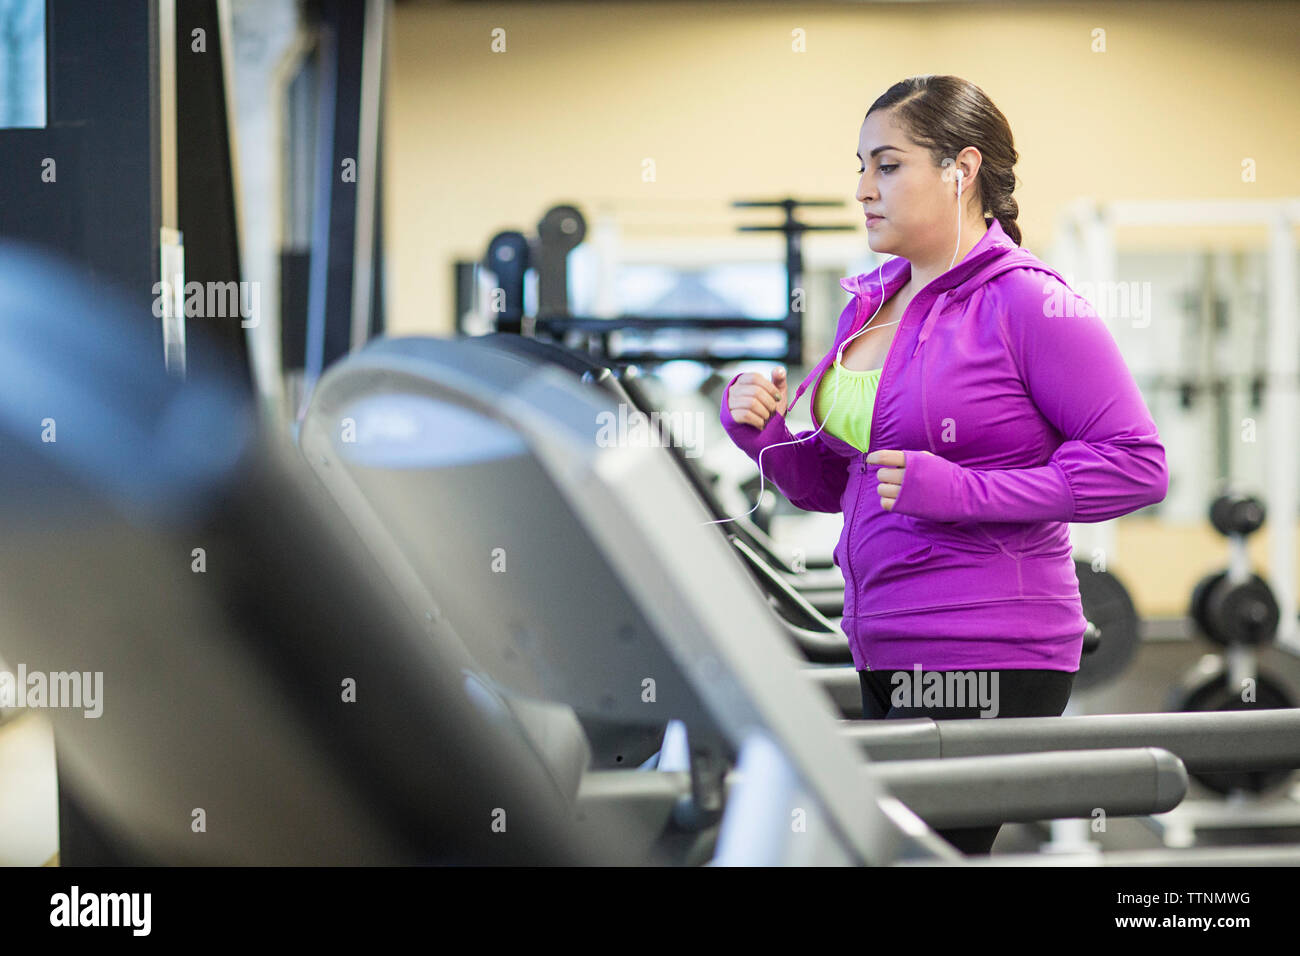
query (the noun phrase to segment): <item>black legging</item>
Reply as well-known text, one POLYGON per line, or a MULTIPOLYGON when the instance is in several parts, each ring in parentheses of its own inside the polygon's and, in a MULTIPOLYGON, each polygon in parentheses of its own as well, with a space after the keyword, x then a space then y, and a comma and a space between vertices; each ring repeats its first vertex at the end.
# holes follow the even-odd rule
MULTIPOLYGON (((963 671, 959 673, 976 675, 977 686, 993 687, 991 675, 997 674, 997 717, 1061 716, 1069 699, 1075 672, 1051 670, 1000 670, 996 671, 963 671)), ((890 699, 898 686, 893 677, 898 671, 859 671, 864 719, 902 719, 931 718, 936 720, 977 718, 981 716, 981 706, 895 706, 890 699)), ((964 854, 989 854, 1001 825, 985 827, 967 827, 935 831, 964 854)), ((902 671, 912 680, 913 671, 902 671)), ((910 688, 911 683, 901 685, 910 688)))

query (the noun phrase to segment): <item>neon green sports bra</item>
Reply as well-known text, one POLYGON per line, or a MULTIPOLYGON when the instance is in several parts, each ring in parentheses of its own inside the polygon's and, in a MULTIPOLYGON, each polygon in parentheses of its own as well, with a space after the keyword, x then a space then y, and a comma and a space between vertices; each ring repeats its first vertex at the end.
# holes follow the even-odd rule
POLYGON ((862 370, 847 369, 832 361, 817 389, 815 408, 818 420, 823 423, 825 430, 863 451, 868 451, 874 403, 882 369, 862 370))

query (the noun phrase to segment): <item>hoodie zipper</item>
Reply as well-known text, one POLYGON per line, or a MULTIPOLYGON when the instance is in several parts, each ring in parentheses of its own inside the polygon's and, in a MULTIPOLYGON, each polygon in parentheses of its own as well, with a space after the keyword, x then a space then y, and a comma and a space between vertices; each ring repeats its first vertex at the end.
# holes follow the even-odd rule
MULTIPOLYGON (((878 407, 881 393, 885 391, 886 377, 899 335, 905 326, 907 316, 919 299, 927 293, 929 285, 917 292, 904 310, 897 329, 888 349, 882 366, 881 375, 873 401, 872 419, 869 431, 867 450, 859 453, 859 474, 864 476, 868 469, 867 457, 875 445, 875 434, 879 420, 878 407)), ((860 503, 864 480, 860 477, 859 486, 854 501, 852 517, 845 515, 848 526, 845 549, 845 564, 843 569, 848 573, 849 585, 855 597, 855 613, 857 592, 856 579, 852 567, 852 551, 851 546, 853 525, 860 503)), ((815 398, 825 373, 825 368, 814 384, 810 404, 810 416, 816 425, 815 398)), ((981 284, 993 276, 983 277, 983 270, 978 270, 958 285, 962 285, 977 277, 981 284)), ((926 331, 923 327, 918 333, 918 341, 913 351, 914 356, 919 349, 926 331)), ((936 296, 946 296, 951 289, 941 293, 935 293, 936 296)), ((868 659, 866 670, 872 670, 868 659)), ((840 343, 836 342, 833 348, 837 350, 840 343)), ((927 440, 930 440, 927 421, 927 440)), ((856 328, 849 335, 855 334, 856 328)), ((833 365, 834 359, 827 367, 833 365)), ((922 386, 924 391, 924 380, 922 386)))
MULTIPOLYGON (((881 374, 873 400, 872 421, 869 428, 868 449, 858 453, 859 475, 866 475, 868 468, 867 459, 874 445, 874 437, 878 420, 877 410, 881 393, 884 389, 885 376, 908 313, 917 297, 915 295, 904 311, 886 354, 882 367, 881 374)), ((845 569, 849 577, 849 585, 855 599, 855 613, 857 593, 856 577, 852 567, 852 534, 857 512, 859 510, 864 480, 860 478, 855 496, 852 516, 845 515, 848 529, 845 546, 845 569)), ((821 376, 813 387, 813 398, 810 407, 810 414, 815 416, 815 397, 821 383, 821 376)), ((868 672, 872 669, 864 654, 868 672)), ((848 333, 850 337, 858 330, 854 329, 848 333)), ((834 359, 828 368, 834 365, 834 359)), ((838 342, 834 347, 838 350, 838 342)))
MULTIPOLYGON (((859 474, 864 477, 869 469, 867 459, 875 444, 875 432, 879 421, 878 408, 881 394, 884 390, 886 377, 894 351, 905 325, 906 317, 919 296, 919 292, 904 310, 883 362, 881 374, 873 400, 872 419, 869 428, 868 449, 859 453, 859 474)), ((860 477, 854 503, 853 520, 849 522, 845 551, 845 564, 855 599, 855 613, 857 609, 857 591, 856 578, 852 568, 852 533, 860 503, 865 478, 860 477)), ((866 670, 871 671, 869 659, 866 670)))

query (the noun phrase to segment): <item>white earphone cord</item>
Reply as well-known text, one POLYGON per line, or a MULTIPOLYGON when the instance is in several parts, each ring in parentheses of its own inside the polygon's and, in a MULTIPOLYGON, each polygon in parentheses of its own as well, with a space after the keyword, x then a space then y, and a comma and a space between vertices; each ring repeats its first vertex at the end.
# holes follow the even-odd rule
MULTIPOLYGON (((765 486, 765 477, 761 462, 763 454, 773 448, 800 443, 810 439, 823 429, 835 406, 841 377, 836 375, 831 405, 818 428, 802 438, 770 445, 760 450, 757 460, 760 476, 760 487, 756 503, 751 509, 740 516, 730 517, 703 522, 709 524, 734 521, 747 516, 757 509, 762 500, 765 486)), ((872 327, 871 322, 884 304, 883 265, 877 270, 880 283, 881 298, 876 311, 864 326, 842 343, 837 351, 834 364, 843 369, 841 358, 845 347, 859 335, 871 328, 882 328, 899 323, 902 319, 872 327)), ((953 268, 960 245, 962 221, 961 196, 964 171, 958 169, 956 173, 957 185, 957 242, 949 269, 953 268)))

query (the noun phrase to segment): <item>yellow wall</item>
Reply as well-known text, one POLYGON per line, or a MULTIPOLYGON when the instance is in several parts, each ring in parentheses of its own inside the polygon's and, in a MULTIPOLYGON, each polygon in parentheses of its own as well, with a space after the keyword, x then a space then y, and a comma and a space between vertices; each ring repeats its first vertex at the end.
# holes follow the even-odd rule
MULTIPOLYGON (((1292 175, 1300 139, 1294 104, 1300 48, 1300 5, 1244 2, 1135 3, 696 4, 692 3, 466 4, 405 3, 395 6, 389 78, 385 204, 390 329, 395 333, 447 333, 453 328, 451 264, 455 258, 479 258, 493 232, 514 227, 531 234, 542 212, 556 202, 666 205, 685 235, 731 235, 724 202, 754 195, 840 196, 852 204, 858 126, 870 102, 896 80, 919 73, 954 73, 979 84, 1008 117, 1021 157, 1017 192, 1026 247, 1043 254, 1061 206, 1074 198, 1273 198, 1300 194, 1292 175), (491 29, 505 28, 507 53, 490 53, 491 29), (640 163, 648 156, 657 164, 657 183, 642 183, 640 163), (1242 157, 1257 161, 1257 182, 1242 183, 1242 157), (793 29, 806 30, 806 53, 791 52, 793 29), (1093 29, 1105 29, 1106 53, 1091 52, 1093 29)), ((851 208, 830 221, 852 221, 851 208)))
MULTIPOLYGON (((1107 566, 1127 587, 1142 618, 1179 617, 1186 613, 1193 588, 1204 575, 1227 569, 1230 549, 1228 540, 1217 533, 1207 521, 1196 524, 1173 523, 1132 515, 1116 522, 1119 558, 1107 566)), ((1277 586, 1270 568, 1272 524, 1267 524, 1247 540, 1247 549, 1254 572, 1277 586)), ((1300 590, 1300 577, 1298 573, 1295 587, 1300 590)), ((1300 526, 1295 533, 1300 540, 1300 526)))

